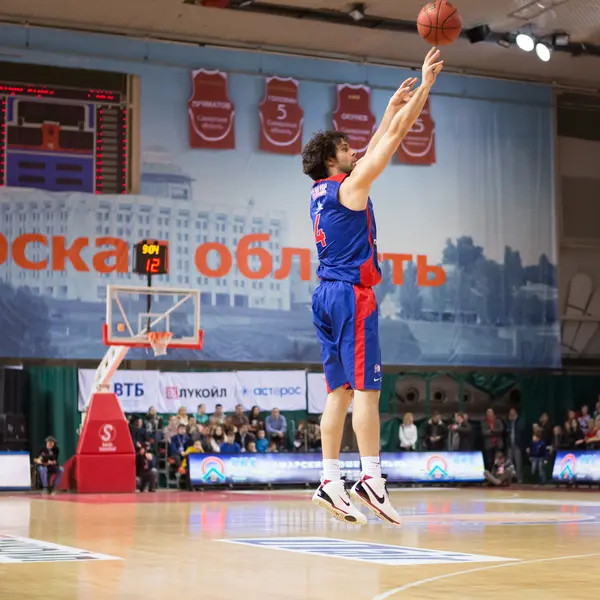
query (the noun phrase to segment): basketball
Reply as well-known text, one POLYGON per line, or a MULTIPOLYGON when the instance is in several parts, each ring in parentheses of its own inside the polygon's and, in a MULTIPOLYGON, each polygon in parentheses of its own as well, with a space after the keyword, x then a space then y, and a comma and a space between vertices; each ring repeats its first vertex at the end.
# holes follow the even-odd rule
POLYGON ((421 10, 417 19, 417 29, 420 36, 426 41, 434 46, 443 46, 453 43, 459 36, 462 29, 462 18, 457 8, 452 4, 446 0, 435 0, 437 1, 427 3, 421 10))
POLYGON ((117 326, 117 331, 120 332, 124 332, 125 330, 125 325, 122 323, 118 323, 117 326))

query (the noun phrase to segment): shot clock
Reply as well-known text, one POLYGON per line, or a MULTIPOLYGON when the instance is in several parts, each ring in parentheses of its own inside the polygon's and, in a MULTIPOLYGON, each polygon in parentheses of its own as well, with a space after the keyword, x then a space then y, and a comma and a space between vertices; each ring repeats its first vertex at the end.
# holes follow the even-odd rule
POLYGON ((167 274, 169 270, 168 259, 168 242, 164 241, 150 240, 142 240, 135 245, 134 273, 147 276, 167 274))

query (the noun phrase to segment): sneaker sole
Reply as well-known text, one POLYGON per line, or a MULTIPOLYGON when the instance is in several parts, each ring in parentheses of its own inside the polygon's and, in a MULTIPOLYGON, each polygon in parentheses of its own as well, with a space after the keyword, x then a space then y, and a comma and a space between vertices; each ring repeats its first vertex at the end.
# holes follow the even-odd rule
POLYGON ((313 498, 312 501, 315 505, 329 512, 333 517, 342 522, 347 524, 358 525, 358 526, 366 524, 366 522, 361 522, 355 517, 351 515, 347 515, 335 509, 335 507, 325 500, 317 498, 313 498))
POLYGON ((351 489, 349 493, 353 498, 357 500, 369 509, 376 516, 382 520, 387 522, 396 526, 400 526, 402 522, 394 520, 388 516, 382 511, 363 498, 363 497, 352 489, 351 489))

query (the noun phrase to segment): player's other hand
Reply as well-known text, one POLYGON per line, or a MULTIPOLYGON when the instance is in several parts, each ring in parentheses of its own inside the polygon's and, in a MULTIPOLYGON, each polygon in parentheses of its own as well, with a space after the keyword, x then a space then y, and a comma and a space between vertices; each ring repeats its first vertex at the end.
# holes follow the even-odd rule
POLYGON ((440 56, 440 52, 436 47, 432 47, 425 58, 422 69, 422 80, 423 84, 430 86, 434 84, 437 76, 443 68, 443 60, 438 60, 440 56))
POLYGON ((403 107, 410 99, 414 95, 414 91, 412 91, 413 86, 417 83, 418 79, 413 77, 406 79, 401 85, 391 98, 388 105, 391 109, 397 110, 403 107))

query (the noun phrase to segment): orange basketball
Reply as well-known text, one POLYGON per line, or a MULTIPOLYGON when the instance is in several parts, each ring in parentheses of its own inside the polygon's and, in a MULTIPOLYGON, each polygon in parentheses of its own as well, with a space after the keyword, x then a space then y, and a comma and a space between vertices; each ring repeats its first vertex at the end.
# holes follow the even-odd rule
POLYGON ((443 46, 454 42, 459 36, 462 29, 462 18, 457 8, 446 0, 438 0, 428 3, 422 8, 418 16, 417 23, 418 34, 426 41, 434 46, 443 46))

